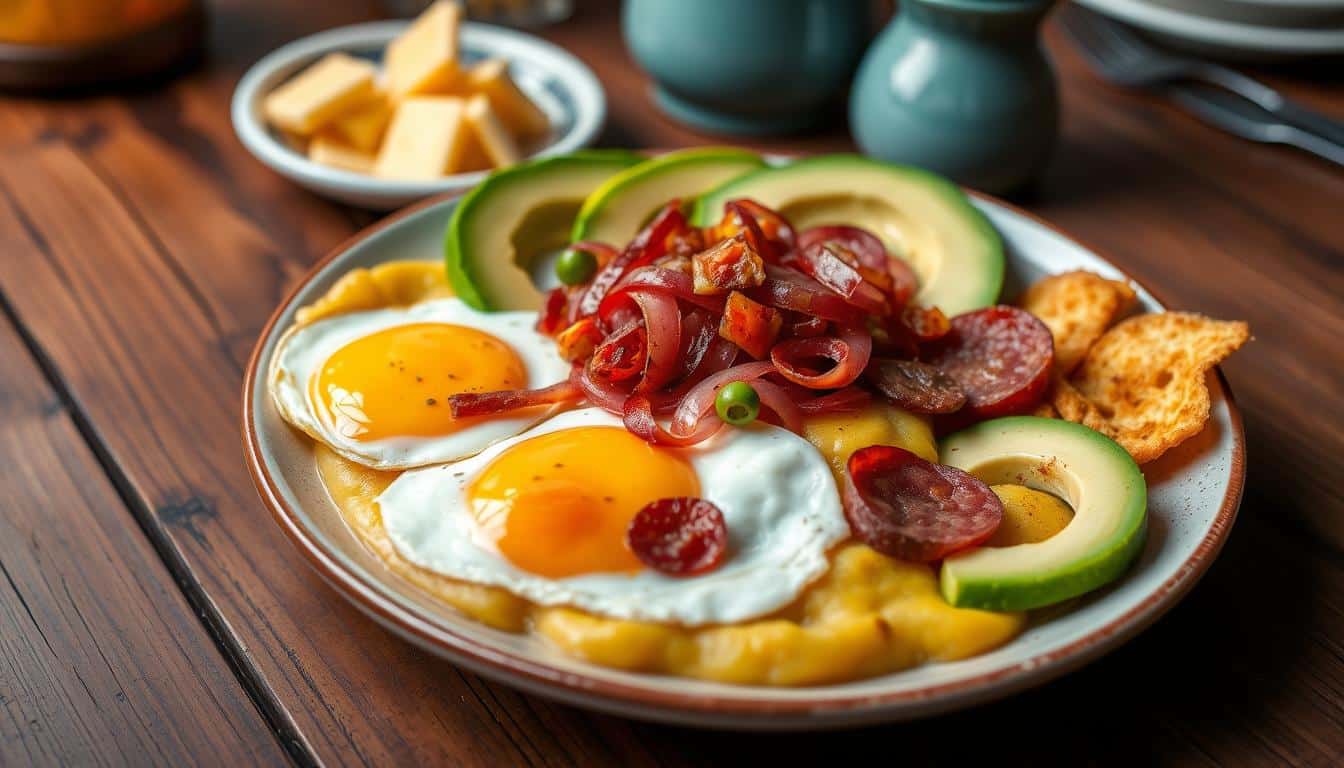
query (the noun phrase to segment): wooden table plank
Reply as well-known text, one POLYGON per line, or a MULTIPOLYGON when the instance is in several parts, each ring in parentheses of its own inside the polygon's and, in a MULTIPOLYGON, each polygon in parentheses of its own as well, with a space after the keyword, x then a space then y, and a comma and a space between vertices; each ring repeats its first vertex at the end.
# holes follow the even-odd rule
POLYGON ((205 756, 236 764, 278 764, 285 759, 270 731, 133 519, 77 430, 64 403, 45 380, 6 316, 0 313, 0 360, 4 360, 0 394, 0 611, 0 764, 187 765, 205 756))
MULTIPOLYGON (((263 693, 261 705, 300 759, 337 763, 384 763, 696 765, 737 763, 745 758, 823 761, 886 753, 917 761, 1001 760, 1034 763, 1335 765, 1342 756, 1344 577, 1337 554, 1303 531, 1344 518, 1336 477, 1342 450, 1337 423, 1314 415, 1344 411, 1335 346, 1344 316, 1338 255, 1344 224, 1330 203, 1344 198, 1344 180, 1306 158, 1216 135, 1148 98, 1098 86, 1052 37, 1064 79, 1064 139, 1053 168, 1029 205, 1105 249, 1180 305, 1250 320, 1259 338, 1227 368, 1245 409, 1251 440, 1252 486, 1229 549, 1205 582, 1171 618, 1103 663, 1013 701, 919 724, 845 734, 759 736, 694 732, 589 715, 483 682, 396 640, 349 608, 306 569, 260 508, 240 461, 236 417, 241 362, 270 310, 303 268, 368 217, 317 200, 265 170, 244 153, 228 129, 226 99, 243 66, 276 44, 316 28, 357 20, 374 9, 362 2, 310 4, 236 0, 218 5, 210 67, 161 90, 87 101, 6 103, 0 121, 0 289, 59 374, 92 438, 116 469, 141 522, 161 536, 177 575, 203 594, 201 609, 263 693)), ((594 66, 608 88, 612 109, 606 144, 672 146, 712 141, 662 119, 647 101, 644 82, 622 49, 611 2, 545 32, 594 66)), ((813 136, 761 142, 763 148, 817 150, 849 147, 833 128, 813 136)), ((1308 90, 1320 104, 1344 108, 1344 100, 1308 90)))

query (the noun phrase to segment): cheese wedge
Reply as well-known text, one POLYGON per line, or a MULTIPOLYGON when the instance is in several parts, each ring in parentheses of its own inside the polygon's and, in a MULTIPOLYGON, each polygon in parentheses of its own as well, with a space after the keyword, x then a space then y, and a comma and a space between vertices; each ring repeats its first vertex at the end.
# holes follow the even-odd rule
POLYGON ((503 59, 489 59, 474 66, 466 72, 462 88, 468 92, 485 95, 489 100, 492 108, 502 123, 514 136, 523 141, 539 138, 547 134, 550 128, 549 121, 545 113, 525 95, 509 75, 507 61, 503 59))
POLYGON ((464 116, 471 130, 473 138, 493 167, 505 167, 519 162, 521 155, 517 145, 494 112, 486 96, 478 94, 467 100, 464 110, 464 116))
POLYGON ((313 138, 308 147, 308 156, 310 160, 327 166, 357 173, 368 174, 373 172, 376 156, 369 152, 362 151, 345 143, 338 137, 324 130, 313 138))
POLYGON ((306 137, 342 114, 373 99, 375 95, 374 79, 376 70, 372 63, 339 53, 332 53, 276 89, 267 96, 263 104, 264 114, 274 126, 306 137))
POLYGON ((376 153, 392 115, 392 107, 384 96, 380 95, 366 105, 359 107, 335 119, 330 125, 330 130, 347 144, 365 153, 376 153))
POLYGON ((451 89, 458 73, 458 30, 462 11, 458 4, 449 0, 439 0, 418 17, 407 30, 389 44, 384 57, 384 66, 387 86, 392 99, 399 100, 418 94, 442 93, 451 89))
POLYGON ((449 97, 417 97, 407 99, 398 106, 389 127, 374 168, 375 176, 404 180, 429 180, 436 179, 458 168, 466 146, 468 134, 462 99, 449 97))

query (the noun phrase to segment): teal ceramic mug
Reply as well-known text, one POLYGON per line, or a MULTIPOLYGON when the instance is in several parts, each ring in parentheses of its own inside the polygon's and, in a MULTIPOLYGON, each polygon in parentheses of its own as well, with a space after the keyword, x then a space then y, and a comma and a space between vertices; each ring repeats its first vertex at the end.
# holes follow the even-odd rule
POLYGON ((1032 181, 1046 164, 1056 140, 1059 109, 1055 73, 1039 38, 1040 27, 1054 0, 902 0, 897 14, 873 43, 860 66, 850 93, 850 125, 856 141, 865 153, 886 160, 925 167, 969 186, 992 192, 1010 192, 1032 181))
POLYGON ((712 132, 745 135, 780 134, 806 129, 825 117, 825 108, 843 91, 870 35, 870 0, 625 0, 622 21, 625 40, 633 57, 654 81, 654 99, 662 110, 676 120, 712 132))

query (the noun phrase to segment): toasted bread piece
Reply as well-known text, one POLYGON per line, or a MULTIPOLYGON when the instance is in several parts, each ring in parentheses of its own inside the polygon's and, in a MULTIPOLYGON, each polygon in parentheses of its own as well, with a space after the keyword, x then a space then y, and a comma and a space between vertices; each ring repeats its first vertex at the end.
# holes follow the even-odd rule
POLYGON ((1127 282, 1108 279, 1088 271, 1074 271, 1045 277, 1034 284, 1019 299, 1019 305, 1043 321, 1052 333, 1055 345, 1055 367, 1060 374, 1067 375, 1080 363, 1090 347, 1117 320, 1131 309, 1136 301, 1136 292, 1127 282))
POLYGON ((1055 391, 1052 403, 1064 418, 1090 426, 1112 437, 1140 463, 1150 461, 1202 430, 1210 415, 1210 400, 1204 374, 1249 339, 1249 326, 1243 322, 1225 322, 1190 313, 1171 312, 1141 315, 1121 322, 1097 339, 1074 374, 1055 391))
POLYGON ((1067 379, 1058 378, 1053 382, 1049 405, 1053 408, 1060 418, 1078 423, 1114 438, 1115 431, 1097 407, 1083 396, 1067 379))

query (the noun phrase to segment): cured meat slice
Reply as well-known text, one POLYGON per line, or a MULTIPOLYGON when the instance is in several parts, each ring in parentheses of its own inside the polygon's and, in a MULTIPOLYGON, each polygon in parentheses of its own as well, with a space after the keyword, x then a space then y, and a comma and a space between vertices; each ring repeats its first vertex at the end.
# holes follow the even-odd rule
POLYGON ((632 520, 627 530, 627 545, 642 563, 662 573, 675 576, 693 576, 715 569, 722 561, 726 552, 728 535, 726 522, 720 508, 703 498, 678 497, 657 500, 643 507, 632 520))
POLYGON ((1041 321, 1026 311, 1014 307, 999 305, 962 314, 952 318, 950 332, 927 350, 923 359, 955 379, 967 395, 966 416, 985 419, 1030 411, 1045 396, 1054 355, 1053 339, 1049 330, 1041 321))
POLYGON ((872 446, 855 451, 847 462, 846 485, 843 497, 845 514, 854 535, 873 549, 897 559, 920 562, 936 561, 952 553, 978 544, 989 538, 1000 524, 1003 514, 1002 503, 989 487, 973 476, 959 469, 926 461, 908 450, 892 446, 872 446))
POLYGON ((911 412, 926 414, 943 414, 958 411, 966 402, 966 395, 955 379, 938 368, 928 364, 910 360, 879 359, 872 362, 866 370, 866 379, 892 403, 911 412))

